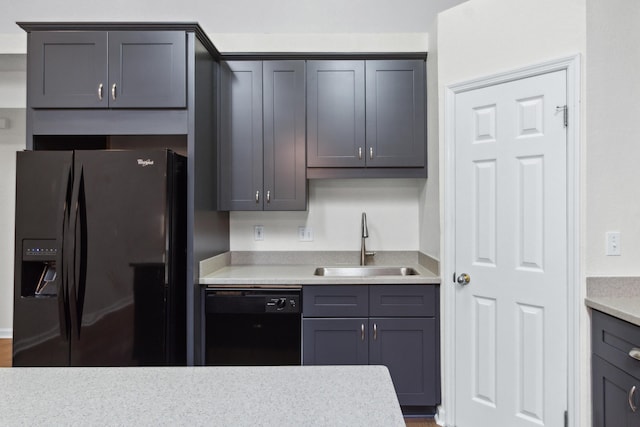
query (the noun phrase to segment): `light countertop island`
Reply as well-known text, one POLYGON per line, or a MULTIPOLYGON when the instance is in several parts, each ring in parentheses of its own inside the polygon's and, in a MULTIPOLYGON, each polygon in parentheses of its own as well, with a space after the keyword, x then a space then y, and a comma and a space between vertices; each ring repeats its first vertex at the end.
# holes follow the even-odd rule
POLYGON ((331 426, 404 427, 404 421, 388 370, 382 366, 285 366, 281 367, 136 367, 112 368, 0 368, 0 425, 10 426, 55 425, 124 425, 253 426, 331 426))

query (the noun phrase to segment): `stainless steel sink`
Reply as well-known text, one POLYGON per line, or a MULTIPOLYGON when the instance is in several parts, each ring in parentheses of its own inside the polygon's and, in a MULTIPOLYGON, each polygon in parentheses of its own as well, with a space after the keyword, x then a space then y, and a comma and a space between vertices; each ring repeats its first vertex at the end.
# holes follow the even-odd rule
POLYGON ((359 266, 351 266, 347 267, 320 267, 315 269, 314 274, 316 276, 356 277, 394 276, 400 276, 419 275, 419 273, 414 269, 410 267, 391 267, 359 266))

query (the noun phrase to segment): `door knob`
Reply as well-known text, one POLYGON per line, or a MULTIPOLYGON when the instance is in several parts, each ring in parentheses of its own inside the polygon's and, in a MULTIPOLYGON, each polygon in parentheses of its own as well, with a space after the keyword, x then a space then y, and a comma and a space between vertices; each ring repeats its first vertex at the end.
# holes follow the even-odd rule
POLYGON ((461 285, 467 285, 470 281, 470 277, 468 274, 464 273, 462 274, 460 274, 457 278, 457 283, 461 285))

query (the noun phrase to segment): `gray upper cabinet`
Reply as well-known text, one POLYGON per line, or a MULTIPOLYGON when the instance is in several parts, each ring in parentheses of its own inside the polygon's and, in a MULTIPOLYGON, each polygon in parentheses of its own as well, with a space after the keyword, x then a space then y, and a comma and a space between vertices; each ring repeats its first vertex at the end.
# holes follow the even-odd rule
POLYGON ((380 167, 423 167, 426 161, 426 142, 425 67, 424 61, 416 60, 366 60, 366 120, 367 166, 380 167))
MULTIPOLYGON (((307 166, 312 170, 311 177, 332 177, 318 172, 312 168, 426 168, 426 81, 424 60, 319 60, 309 61, 307 69, 307 124, 308 128, 307 147, 307 166)), ((336 172, 336 177, 343 176, 336 172)))
POLYGON ((29 33, 29 104, 31 108, 186 108, 186 35, 184 31, 36 31, 29 33))
POLYGON ((365 76, 364 61, 347 60, 343 61, 321 60, 307 62, 307 167, 356 167, 365 166, 365 109, 365 76))
POLYGON ((221 83, 221 141, 220 172, 221 176, 220 207, 225 210, 306 210, 305 124, 305 84, 304 61, 229 61, 222 64, 221 83))

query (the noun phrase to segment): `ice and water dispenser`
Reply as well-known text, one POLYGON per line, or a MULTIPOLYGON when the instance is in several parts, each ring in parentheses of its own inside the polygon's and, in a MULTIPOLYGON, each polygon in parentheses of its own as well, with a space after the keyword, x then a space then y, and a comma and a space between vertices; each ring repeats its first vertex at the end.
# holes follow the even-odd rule
POLYGON ((22 297, 55 297, 57 294, 56 270, 57 246, 57 241, 53 239, 38 240, 34 239, 24 239, 22 242, 22 274, 21 293, 22 297))

